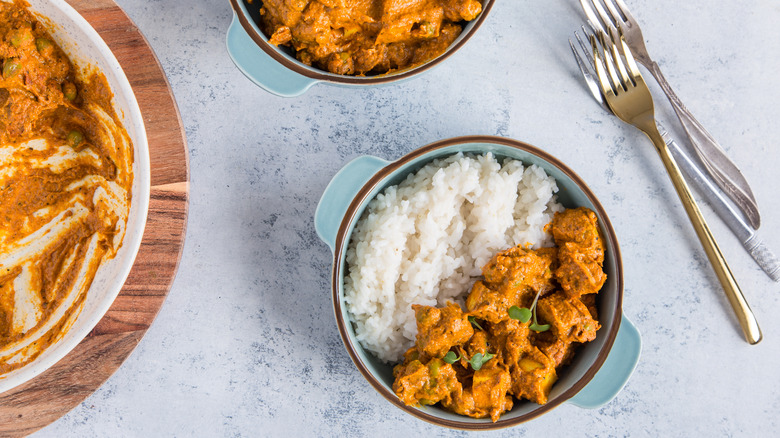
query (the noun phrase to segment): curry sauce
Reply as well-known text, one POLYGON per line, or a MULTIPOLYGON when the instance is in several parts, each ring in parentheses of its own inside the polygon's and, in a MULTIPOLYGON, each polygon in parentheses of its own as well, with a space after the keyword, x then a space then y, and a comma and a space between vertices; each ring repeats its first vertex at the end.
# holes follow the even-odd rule
POLYGON ((474 20, 482 12, 482 3, 477 0, 255 0, 249 3, 260 3, 260 26, 271 44, 291 47, 301 62, 338 74, 351 75, 379 74, 422 64, 442 54, 461 32, 463 22, 474 20))
POLYGON ((26 10, 22 0, 11 3, 0 2, 0 61, 2 68, 0 79, 0 375, 29 363, 62 335, 73 322, 101 263, 114 256, 122 243, 131 199, 133 147, 111 105, 112 95, 105 77, 99 72, 78 69, 54 40, 39 20, 26 10))
POLYGON ((395 367, 393 390, 403 403, 413 406, 437 404, 456 413, 478 418, 489 417, 494 421, 513 407, 514 399, 525 399, 541 404, 546 404, 553 385, 558 378, 557 371, 571 360, 578 346, 594 340, 600 327, 596 307, 596 295, 607 279, 602 269, 605 249, 594 212, 584 207, 556 213, 548 227, 557 247, 534 250, 518 246, 496 254, 484 268, 482 278, 475 283, 465 301, 466 311, 453 302, 442 308, 414 305, 418 331, 415 346, 405 353, 403 362, 395 367))

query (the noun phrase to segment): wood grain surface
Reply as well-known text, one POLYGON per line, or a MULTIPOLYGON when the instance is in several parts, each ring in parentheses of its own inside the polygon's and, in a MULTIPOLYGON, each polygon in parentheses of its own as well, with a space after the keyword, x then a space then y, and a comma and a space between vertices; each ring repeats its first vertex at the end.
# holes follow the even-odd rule
POLYGON ((179 113, 169 85, 159 62, 144 37, 124 12, 112 0, 68 0, 94 27, 110 47, 122 66, 135 92, 146 125, 151 161, 151 198, 148 218, 140 250, 131 272, 117 299, 93 331, 73 351, 47 371, 19 387, 0 394, 0 436, 25 436, 57 420, 84 400, 113 374, 134 349, 158 313, 173 282, 181 255, 186 230, 189 172, 186 141, 179 113))

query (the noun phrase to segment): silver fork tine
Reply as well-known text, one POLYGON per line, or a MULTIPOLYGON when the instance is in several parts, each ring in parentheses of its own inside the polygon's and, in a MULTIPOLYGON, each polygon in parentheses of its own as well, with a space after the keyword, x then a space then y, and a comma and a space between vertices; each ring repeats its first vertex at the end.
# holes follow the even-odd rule
POLYGON ((627 18, 625 14, 622 13, 622 11, 618 11, 619 6, 614 3, 615 0, 603 0, 605 5, 609 11, 613 21, 617 24, 625 25, 626 21, 625 18, 627 18))
POLYGON ((603 96, 601 95, 601 91, 593 70, 593 55, 591 55, 585 47, 585 43, 583 43, 579 33, 574 32, 574 36, 579 44, 582 51, 589 59, 588 61, 583 60, 573 42, 569 38, 569 46, 579 69, 582 76, 585 80, 585 84, 593 97, 604 109, 609 110, 603 96))
POLYGON ((628 8, 622 0, 614 0, 617 4, 621 14, 624 18, 624 22, 628 27, 632 27, 631 26, 638 21, 633 17, 628 8))
MULTIPOLYGON (((582 40, 578 32, 575 31, 575 36, 582 50, 590 64, 589 66, 595 65, 593 63, 593 59, 592 55, 582 40)), ((589 35, 583 24, 581 27, 583 34, 589 35)), ((589 73, 592 70, 588 69, 589 73)))
POLYGON ((586 15, 588 21, 590 25, 593 29, 595 34, 597 30, 606 31, 601 21, 598 17, 595 11, 592 6, 591 0, 580 0, 581 6, 586 15))
MULTIPOLYGON (((597 13, 601 21, 604 28, 609 30, 609 27, 616 27, 619 23, 603 8, 602 3, 598 0, 590 0, 594 6, 597 13)), ((607 30, 603 30, 606 34, 607 30)))

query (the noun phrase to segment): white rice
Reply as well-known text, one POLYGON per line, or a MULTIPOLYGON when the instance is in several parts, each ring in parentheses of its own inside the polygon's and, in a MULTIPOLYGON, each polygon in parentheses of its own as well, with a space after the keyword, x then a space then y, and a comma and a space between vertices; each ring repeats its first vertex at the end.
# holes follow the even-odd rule
POLYGON ((563 210, 554 195, 558 190, 555 180, 537 166, 524 167, 520 161, 510 160, 499 163, 491 153, 480 156, 455 155, 428 164, 396 186, 388 187, 371 202, 356 226, 346 256, 349 272, 344 285, 345 300, 360 344, 386 362, 399 361, 405 351, 413 345, 417 330, 412 304, 435 306, 454 300, 461 304, 484 266, 496 252, 521 244, 536 248, 553 245, 551 236, 543 230, 555 212, 563 210))

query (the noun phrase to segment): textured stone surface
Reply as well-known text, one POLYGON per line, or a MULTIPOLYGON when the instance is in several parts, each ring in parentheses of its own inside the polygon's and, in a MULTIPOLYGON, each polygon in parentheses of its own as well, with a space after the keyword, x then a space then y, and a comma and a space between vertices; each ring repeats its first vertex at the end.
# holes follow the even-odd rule
MULTIPOLYGON (((318 85, 298 99, 279 99, 252 85, 231 63, 223 43, 232 14, 227 1, 119 1, 156 50, 177 97, 189 142, 192 176, 188 236, 178 277, 160 314, 139 347, 113 377, 79 407, 41 432, 39 436, 454 436, 465 435, 426 424, 391 406, 368 385, 346 355, 333 320, 329 291, 331 253, 316 236, 311 220, 320 195, 332 175, 351 158, 368 153, 392 160, 420 145, 444 138, 470 134, 502 135, 529 142, 561 158, 589 183, 608 211, 621 243, 626 279, 624 310, 643 334, 643 355, 633 378, 612 402, 594 411, 563 405, 543 417, 490 436, 768 436, 780 427, 780 381, 776 373, 780 352, 780 286, 763 274, 725 227, 705 208, 715 233, 763 329, 765 340, 755 347, 744 342, 737 323, 654 150, 642 134, 603 112, 588 94, 569 52, 567 41, 582 19, 575 0, 523 1, 499 0, 479 33, 455 56, 423 77, 400 85, 358 90, 318 85)), ((776 119, 780 90, 775 73, 780 70, 779 5, 773 0, 737 2, 630 0, 650 48, 683 101, 721 143, 751 183, 763 214, 762 236, 780 253, 780 199, 777 195, 780 127, 776 119)), ((671 107, 658 97, 659 116, 668 127, 678 128, 671 107)))

